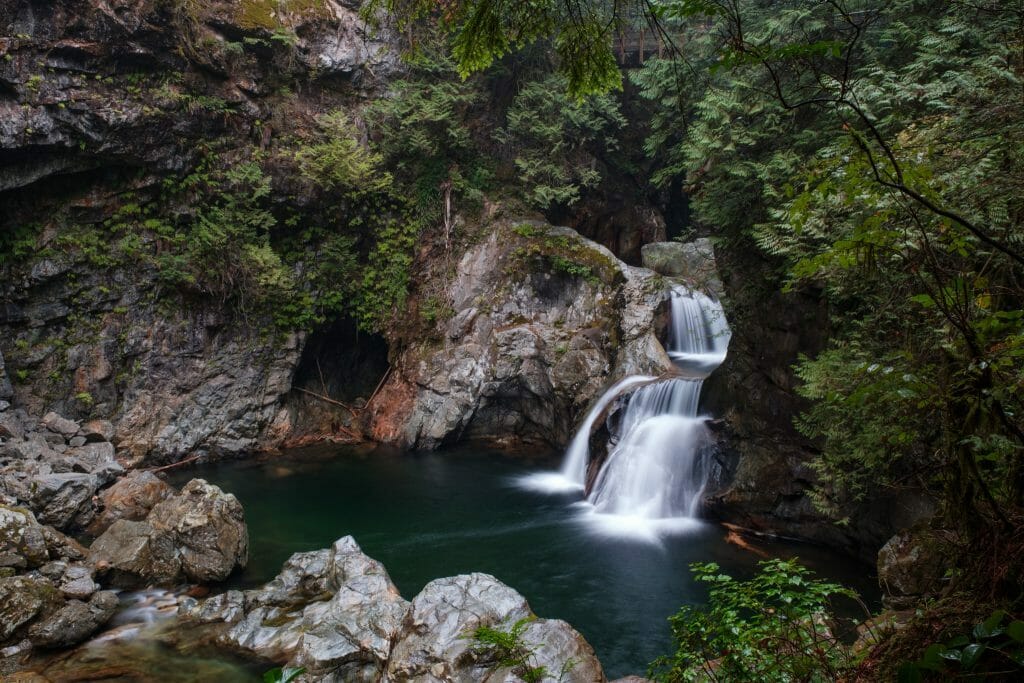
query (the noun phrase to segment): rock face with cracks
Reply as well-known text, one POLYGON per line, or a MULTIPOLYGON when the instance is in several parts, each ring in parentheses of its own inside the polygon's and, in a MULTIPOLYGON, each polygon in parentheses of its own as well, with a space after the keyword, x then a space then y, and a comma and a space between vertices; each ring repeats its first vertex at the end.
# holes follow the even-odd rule
POLYGON ((635 373, 659 374, 671 370, 671 363, 658 339, 667 321, 668 284, 650 270, 625 265, 606 249, 569 229, 535 222, 497 222, 483 240, 463 256, 447 294, 454 310, 440 330, 441 341, 410 348, 394 365, 402 370, 392 373, 372 404, 370 432, 376 440, 429 449, 458 438, 507 443, 532 442, 560 446, 568 442, 576 419, 613 379, 635 373))

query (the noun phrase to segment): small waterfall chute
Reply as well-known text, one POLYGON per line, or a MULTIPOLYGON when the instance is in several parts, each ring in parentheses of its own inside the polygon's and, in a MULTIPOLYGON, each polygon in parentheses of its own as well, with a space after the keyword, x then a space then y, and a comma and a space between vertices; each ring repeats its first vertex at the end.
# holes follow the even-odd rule
POLYGON ((706 481, 706 476, 702 453, 707 442, 705 419, 697 416, 697 403, 702 382, 698 380, 671 379, 642 387, 631 395, 618 431, 620 435, 596 479, 593 491, 588 499, 598 513, 657 519, 695 516, 706 481))
POLYGON ((721 303, 702 293, 675 285, 670 292, 671 321, 667 353, 674 360, 703 371, 705 375, 724 361, 731 335, 721 303))

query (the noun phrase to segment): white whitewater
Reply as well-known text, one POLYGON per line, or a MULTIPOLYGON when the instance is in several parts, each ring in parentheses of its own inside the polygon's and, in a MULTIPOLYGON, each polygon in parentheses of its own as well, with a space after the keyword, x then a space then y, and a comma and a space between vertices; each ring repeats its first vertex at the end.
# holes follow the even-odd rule
POLYGON ((594 404, 569 445, 561 471, 533 474, 519 480, 523 486, 547 492, 579 491, 585 487, 589 458, 589 444, 592 428, 611 403, 632 389, 623 408, 611 418, 610 428, 614 431, 607 457, 584 504, 588 512, 583 518, 603 533, 655 540, 662 532, 684 530, 700 523, 695 520, 709 473, 706 455, 710 439, 705 417, 699 416, 699 401, 703 379, 724 360, 731 334, 720 302, 680 285, 672 288, 668 355, 687 376, 662 379, 640 375, 630 376, 615 383, 594 404))
POLYGON ((671 326, 669 332, 669 355, 673 360, 682 361, 687 365, 694 365, 706 375, 724 361, 731 335, 721 303, 699 292, 693 291, 681 286, 674 286, 671 292, 671 326))
POLYGON ((629 516, 645 519, 660 519, 696 516, 698 505, 707 479, 702 453, 708 439, 704 418, 697 416, 697 406, 702 380, 671 379, 639 388, 630 398, 619 429, 620 438, 611 450, 588 499, 598 513, 629 516))
POLYGON ((591 431, 595 422, 611 402, 617 398, 621 392, 635 385, 653 381, 656 377, 641 375, 631 375, 617 382, 604 393, 593 406, 568 447, 560 472, 535 473, 522 479, 521 483, 530 488, 553 492, 561 491, 580 490, 585 487, 587 466, 589 459, 589 443, 591 431))
POLYGON ((697 378, 672 378, 640 387, 629 396, 616 430, 616 436, 587 501, 592 506, 593 516, 604 532, 640 536, 655 534, 661 529, 674 529, 696 517, 709 474, 705 455, 710 440, 705 417, 699 416, 699 402, 703 379, 724 360, 731 334, 719 301, 677 285, 671 292, 671 322, 668 351, 671 358, 697 378))

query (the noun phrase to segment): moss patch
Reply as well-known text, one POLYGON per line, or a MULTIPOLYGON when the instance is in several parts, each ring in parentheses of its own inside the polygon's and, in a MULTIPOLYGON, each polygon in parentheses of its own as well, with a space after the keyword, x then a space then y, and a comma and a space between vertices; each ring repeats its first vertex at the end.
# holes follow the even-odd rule
POLYGON ((580 238, 562 234, 553 234, 542 225, 531 223, 520 223, 511 229, 521 244, 512 253, 514 258, 519 261, 533 261, 541 264, 544 269, 572 277, 580 277, 596 285, 617 286, 625 280, 616 260, 592 247, 580 238))

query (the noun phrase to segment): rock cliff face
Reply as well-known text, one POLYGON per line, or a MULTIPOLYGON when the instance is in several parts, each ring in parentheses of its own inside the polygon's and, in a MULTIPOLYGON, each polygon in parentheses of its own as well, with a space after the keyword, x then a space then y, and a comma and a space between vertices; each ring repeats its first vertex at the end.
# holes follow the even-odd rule
POLYGON ((561 446, 569 442, 576 418, 614 378, 636 373, 661 374, 672 366, 656 336, 666 323, 668 290, 664 281, 650 270, 625 265, 610 252, 569 229, 528 222, 499 222, 461 259, 447 293, 452 309, 439 341, 411 347, 397 360, 396 369, 371 405, 370 433, 378 440, 427 449, 463 438, 510 444, 530 442, 561 446))
POLYGON ((157 192, 165 176, 178 177, 194 168, 205 148, 268 143, 296 120, 308 120, 330 102, 338 104, 375 88, 399 69, 397 50, 389 49, 387 31, 370 34, 358 16, 358 4, 334 2, 292 3, 292 10, 261 0, 201 3, 157 0, 65 2, 18 0, 0 6, 0 74, 0 241, 24 257, 16 264, 0 263, 0 346, 13 370, 0 361, 0 400, 12 400, 35 416, 50 410, 78 417, 104 417, 116 425, 115 443, 125 457, 175 460, 195 452, 240 453, 271 444, 282 438, 283 403, 304 344, 303 334, 270 335, 222 301, 205 297, 167 305, 158 274, 138 263, 109 258, 111 245, 83 243, 84 227, 95 228, 128 204, 143 204, 157 192), (286 85, 318 83, 311 97, 291 95, 286 85))

